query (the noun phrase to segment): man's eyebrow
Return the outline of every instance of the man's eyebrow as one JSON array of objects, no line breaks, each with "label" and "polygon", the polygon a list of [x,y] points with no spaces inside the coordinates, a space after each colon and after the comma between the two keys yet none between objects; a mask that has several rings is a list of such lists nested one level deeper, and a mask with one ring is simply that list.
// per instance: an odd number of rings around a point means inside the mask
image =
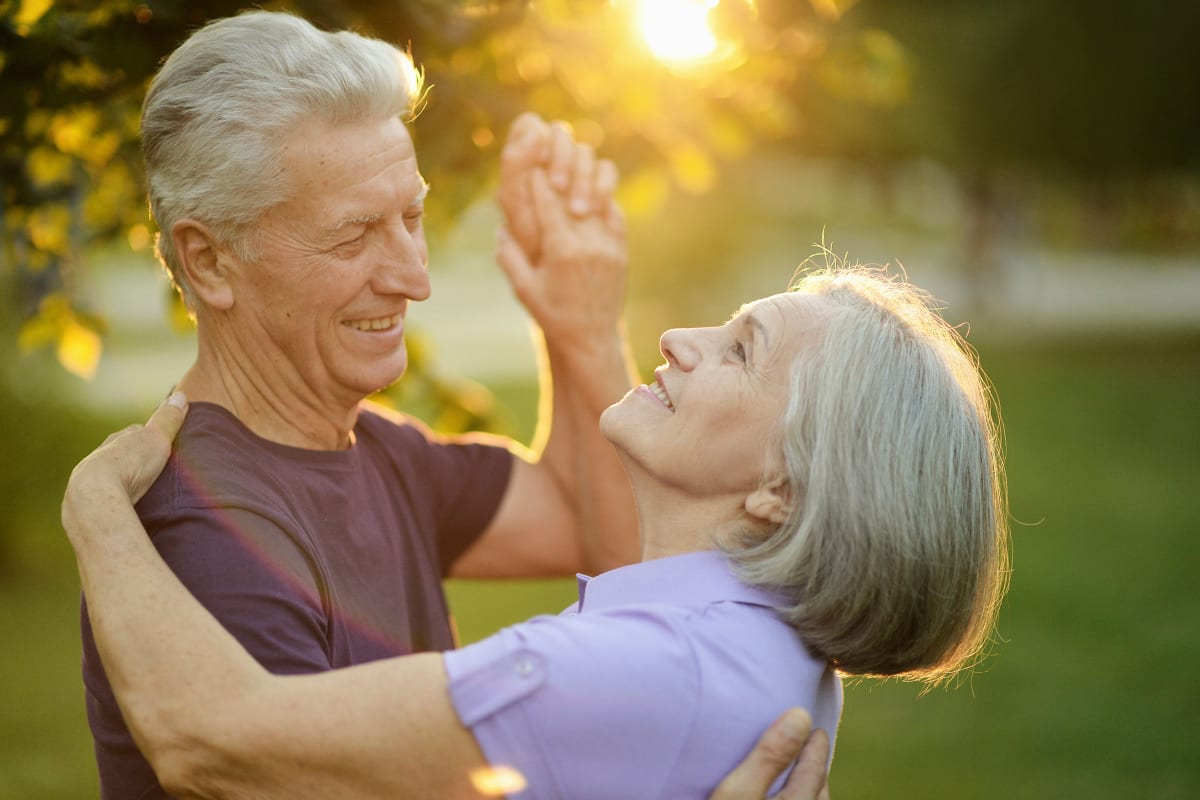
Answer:
[{"label": "man's eyebrow", "polygon": [[361,214],[341,219],[337,223],[321,232],[321,240],[328,240],[334,238],[345,228],[352,225],[364,225],[379,221],[383,218],[383,214],[379,213],[371,213],[369,214]]},{"label": "man's eyebrow", "polygon": [[421,182],[421,188],[416,196],[410,204],[412,206],[419,205],[423,203],[427,196],[431,188],[429,183],[424,180],[424,178],[420,178]]},{"label": "man's eyebrow", "polygon": [[[366,225],[382,220],[385,215],[378,212],[364,214],[360,214],[344,218],[321,233],[321,238],[326,240],[336,237],[341,230],[352,225]],[[430,189],[430,185],[421,178],[421,189],[409,204],[410,208],[422,205]]]}]

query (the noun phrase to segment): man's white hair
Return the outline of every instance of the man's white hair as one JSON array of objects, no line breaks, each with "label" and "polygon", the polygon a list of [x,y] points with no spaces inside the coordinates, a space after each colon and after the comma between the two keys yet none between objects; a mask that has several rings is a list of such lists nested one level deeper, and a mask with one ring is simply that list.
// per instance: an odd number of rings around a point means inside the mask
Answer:
[{"label": "man's white hair", "polygon": [[171,231],[177,221],[189,218],[205,223],[217,239],[247,261],[256,258],[257,243],[250,227],[263,213],[289,197],[282,166],[282,151],[294,129],[312,119],[334,125],[412,113],[421,96],[422,78],[407,54],[388,43],[349,32],[322,32],[301,18],[279,12],[254,11],[214,21],[194,33],[168,58],[152,82],[142,108],[141,133],[151,211],[159,227],[158,254],[190,309],[196,302],[174,248]]}]

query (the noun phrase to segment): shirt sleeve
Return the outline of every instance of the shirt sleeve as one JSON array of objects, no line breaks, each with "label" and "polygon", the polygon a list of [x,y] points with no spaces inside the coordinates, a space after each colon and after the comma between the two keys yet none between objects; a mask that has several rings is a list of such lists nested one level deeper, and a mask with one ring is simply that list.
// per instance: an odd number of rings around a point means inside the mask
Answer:
[{"label": "shirt sleeve", "polygon": [[[217,509],[202,511],[181,511],[167,524],[153,526],[152,540],[165,561],[193,594],[268,671],[278,674],[310,673],[330,669],[324,613],[310,564],[297,545],[279,526],[257,514],[241,509]],[[84,598],[81,619],[83,667],[87,713],[95,742],[97,766],[106,797],[166,797],[147,762],[142,758],[123,719],[97,651]]]},{"label": "shirt sleeve", "polygon": [[405,459],[400,465],[402,483],[411,487],[409,503],[428,504],[437,536],[438,559],[443,576],[448,575],[452,565],[480,536],[494,517],[506,492],[513,468],[513,455],[499,437],[477,434],[450,436],[435,433],[418,420],[396,416],[385,416],[379,422],[391,422],[399,438],[387,437],[385,446],[395,455],[403,452]]},{"label": "shirt sleeve", "polygon": [[332,666],[328,643],[325,584],[316,565],[297,534],[286,530],[274,521],[241,507],[181,511],[175,520],[151,534],[156,548],[185,586],[268,671],[277,674],[302,674],[328,670]]},{"label": "shirt sleeve", "polygon": [[567,798],[659,797],[690,731],[699,694],[699,678],[691,648],[670,619],[633,609],[578,616],[539,617],[460,650],[444,653],[451,699],[463,724],[470,728],[491,766],[511,768],[522,776],[527,788],[507,796],[520,799]]}]

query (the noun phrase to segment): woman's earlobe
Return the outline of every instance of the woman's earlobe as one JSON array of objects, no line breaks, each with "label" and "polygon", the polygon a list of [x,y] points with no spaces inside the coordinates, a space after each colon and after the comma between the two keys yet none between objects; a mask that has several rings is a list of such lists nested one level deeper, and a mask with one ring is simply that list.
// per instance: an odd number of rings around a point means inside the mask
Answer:
[{"label": "woman's earlobe", "polygon": [[214,236],[204,224],[192,219],[183,219],[174,224],[171,233],[180,265],[195,296],[204,304],[215,309],[225,310],[233,306],[233,291],[228,279],[228,272],[222,257],[221,249]]},{"label": "woman's earlobe", "polygon": [[792,492],[788,481],[784,475],[780,474],[771,478],[748,495],[744,503],[745,511],[752,517],[762,522],[777,525],[783,524],[793,511]]}]

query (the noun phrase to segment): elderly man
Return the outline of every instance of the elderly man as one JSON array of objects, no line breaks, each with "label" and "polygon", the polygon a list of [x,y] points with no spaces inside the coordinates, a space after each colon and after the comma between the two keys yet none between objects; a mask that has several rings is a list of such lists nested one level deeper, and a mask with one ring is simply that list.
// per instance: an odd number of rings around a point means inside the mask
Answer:
[{"label": "elderly man", "polygon": [[[150,87],[143,110],[142,130],[151,205],[160,228],[159,254],[196,319],[199,354],[178,385],[195,401],[168,468],[138,508],[157,548],[184,583],[264,666],[278,674],[310,673],[411,652],[455,646],[441,577],[548,575],[601,570],[636,559],[634,514],[620,466],[597,432],[597,414],[630,386],[620,325],[626,259],[618,220],[608,207],[614,172],[534,117],[523,118],[505,151],[501,197],[513,230],[499,246],[499,258],[543,332],[554,379],[553,424],[541,453],[530,455],[502,441],[441,439],[415,423],[362,404],[365,397],[399,378],[405,369],[404,323],[408,304],[431,294],[421,207],[427,191],[403,116],[420,97],[420,80],[407,56],[389,45],[348,33],[325,33],[290,15],[257,12],[218,21],[198,31],[168,59]],[[97,654],[84,606],[84,674],[103,797],[166,797],[127,731]],[[528,167],[537,162],[566,177],[566,201],[577,199],[590,235],[569,252],[546,241],[521,210]]]},{"label": "elderly man", "polygon": [[[539,454],[496,440],[439,438],[414,422],[363,404],[365,396],[399,379],[405,368],[404,327],[407,304],[430,296],[421,206],[427,191],[403,117],[420,97],[420,80],[407,57],[390,45],[346,32],[327,34],[290,15],[256,12],[214,22],[193,35],[168,59],[151,85],[143,110],[142,131],[151,206],[160,228],[159,254],[197,321],[198,357],[179,382],[192,407],[163,473],[137,507],[156,548],[182,582],[261,664],[278,675],[311,673],[456,644],[441,586],[442,576],[519,576],[601,571],[636,559],[635,516],[622,468],[597,429],[598,413],[629,389],[631,371],[620,323],[626,257],[621,221],[610,202],[616,172],[557,129],[528,116],[518,120],[502,158],[500,201],[509,224],[496,253],[518,296],[542,329],[553,382],[553,409]],[[83,617],[84,679],[104,798],[166,797],[128,731],[100,660],[85,603]],[[576,221],[569,230],[541,230],[529,207],[530,180],[544,167]],[[752,760],[733,787],[769,784]]]}]

